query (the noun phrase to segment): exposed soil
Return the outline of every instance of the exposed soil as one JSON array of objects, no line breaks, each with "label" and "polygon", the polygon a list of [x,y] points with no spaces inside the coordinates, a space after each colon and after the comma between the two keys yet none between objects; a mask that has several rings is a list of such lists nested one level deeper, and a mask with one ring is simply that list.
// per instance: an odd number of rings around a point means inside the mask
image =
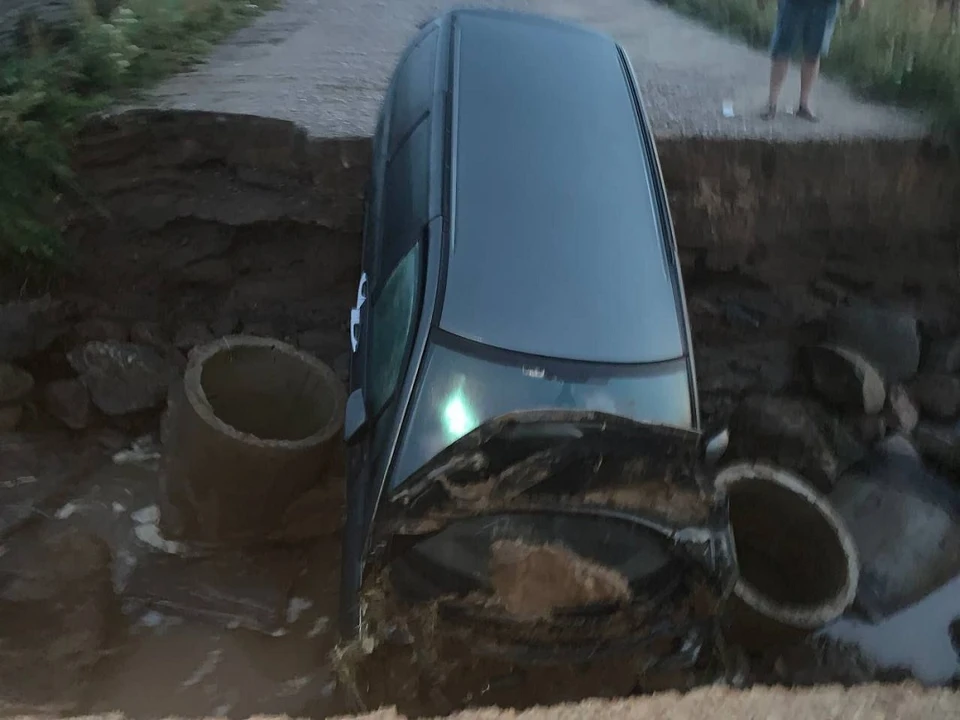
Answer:
[{"label": "exposed soil", "polygon": [[[946,631],[960,603],[960,585],[945,586],[938,612],[914,613],[904,625],[880,626],[866,642],[869,652],[824,638],[763,657],[716,651],[692,670],[651,670],[645,656],[551,669],[474,656],[472,646],[454,637],[420,648],[400,621],[392,624],[369,656],[361,651],[353,694],[329,658],[335,644],[342,482],[334,473],[291,509],[267,572],[234,572],[222,557],[214,572],[203,572],[210,558],[188,558],[158,532],[155,514],[162,497],[159,469],[162,398],[134,398],[152,407],[113,416],[103,409],[124,406],[77,390],[76,371],[66,359],[70,350],[90,342],[122,342],[151,348],[176,374],[196,340],[239,332],[277,337],[317,356],[345,378],[349,356],[347,317],[356,295],[362,188],[367,148],[364,142],[316,143],[283,122],[169,115],[130,125],[108,123],[78,148],[85,186],[101,205],[72,207],[66,233],[80,248],[76,274],[48,288],[27,285],[27,295],[51,291],[51,298],[17,316],[24,324],[0,327],[0,358],[28,368],[36,383],[15,433],[0,436],[0,529],[5,547],[70,526],[84,535],[75,548],[101,547],[108,555],[115,605],[96,603],[84,642],[65,649],[46,634],[3,623],[39,640],[31,661],[11,663],[0,676],[7,700],[34,703],[45,693],[48,708],[78,712],[122,711],[131,718],[282,713],[322,718],[346,712],[358,698],[368,705],[395,704],[410,716],[428,716],[478,704],[523,707],[593,696],[610,697],[716,682],[808,684],[918,675],[929,682],[946,683],[960,668]],[[905,291],[904,282],[865,283],[863,267],[819,259],[828,269],[784,283],[791,250],[758,253],[759,264],[721,273],[701,248],[683,259],[705,425],[724,423],[746,394],[793,391],[792,349],[813,318],[849,299],[916,305],[928,343],[957,333],[957,288],[943,279]],[[589,600],[627,599],[623,578],[559,548],[502,546],[497,563],[498,589],[506,609],[528,618]],[[929,638],[933,669],[920,657],[890,652],[898,633]],[[668,491],[656,498],[606,497],[622,507],[687,507]],[[72,571],[57,574],[71,589],[49,594],[68,599],[98,572],[82,573],[79,559]],[[9,563],[9,577],[29,577],[34,555],[7,552],[0,560]],[[938,246],[915,253],[943,270],[950,252]],[[5,299],[19,299],[23,282],[7,277],[0,282]],[[796,255],[812,257],[827,240],[813,237]],[[702,519],[701,505],[690,499],[687,520]],[[844,636],[862,640],[862,627],[847,627]],[[923,277],[927,264],[897,270]],[[113,392],[124,383],[101,383],[98,392]],[[43,563],[53,574],[63,563]],[[66,651],[77,663],[60,663]],[[762,268],[780,268],[773,279]]]},{"label": "exposed soil", "polygon": [[627,579],[623,574],[582,557],[559,545],[530,545],[520,541],[498,540],[491,545],[490,571],[495,601],[501,604],[509,613],[522,618],[548,618],[555,610],[601,604],[616,604],[629,602],[631,595]]}]

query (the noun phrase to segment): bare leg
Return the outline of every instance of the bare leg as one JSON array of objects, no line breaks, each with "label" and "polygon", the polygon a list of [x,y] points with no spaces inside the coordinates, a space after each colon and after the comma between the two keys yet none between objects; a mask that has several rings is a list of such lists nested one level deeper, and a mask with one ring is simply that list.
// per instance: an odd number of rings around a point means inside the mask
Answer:
[{"label": "bare leg", "polygon": [[779,98],[789,67],[789,59],[774,57],[771,64],[770,83],[768,101],[765,117],[769,119],[773,117],[776,113]]},{"label": "bare leg", "polygon": [[801,81],[799,109],[806,119],[811,119],[814,117],[810,109],[810,96],[818,76],[820,61],[819,56],[814,58],[805,58],[802,63],[801,68]]}]

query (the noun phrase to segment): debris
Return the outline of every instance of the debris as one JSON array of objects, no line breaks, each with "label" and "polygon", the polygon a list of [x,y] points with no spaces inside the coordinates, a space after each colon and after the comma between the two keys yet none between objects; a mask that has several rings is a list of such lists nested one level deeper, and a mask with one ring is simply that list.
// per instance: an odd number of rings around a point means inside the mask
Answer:
[{"label": "debris", "polygon": [[879,413],[884,407],[886,396],[883,380],[875,368],[864,358],[855,352],[838,346],[821,345],[804,348],[801,352],[800,359],[811,385],[825,401],[844,409],[871,414]]},{"label": "debris", "polygon": [[215,623],[223,627],[240,627],[268,634],[284,631],[291,605],[288,599],[304,560],[300,552],[292,549],[280,549],[255,553],[228,552],[208,557],[191,558],[153,554],[141,559],[131,576],[125,593],[130,597],[143,600],[155,609],[172,611],[181,615]]},{"label": "debris", "polygon": [[922,411],[936,420],[945,421],[955,420],[960,414],[960,378],[942,374],[921,375],[913,384],[913,392]]},{"label": "debris", "polygon": [[515,616],[534,619],[549,617],[554,611],[600,604],[622,604],[630,601],[631,593],[627,579],[623,574],[582,557],[558,544],[531,545],[517,540],[498,540],[491,545],[490,575],[494,593],[494,600]]},{"label": "debris", "polygon": [[73,379],[65,379],[51,382],[45,389],[44,394],[45,405],[48,412],[69,428],[75,430],[80,430],[89,426],[92,412],[89,391],[80,381]]},{"label": "debris", "polygon": [[48,433],[41,436],[15,433],[0,433],[0,538],[5,537],[30,520],[52,516],[72,495],[75,483],[99,462],[102,456],[97,447],[73,442],[63,434]]},{"label": "debris", "polygon": [[59,520],[66,520],[76,513],[81,507],[75,502],[69,502],[61,507],[55,514],[55,518]]},{"label": "debris", "polygon": [[903,311],[876,307],[862,303],[833,308],[826,317],[826,341],[831,344],[846,348],[861,356],[880,372],[887,382],[898,382],[910,379],[917,373],[921,352],[919,328],[916,318],[911,314]]},{"label": "debris", "polygon": [[294,597],[289,600],[286,613],[286,623],[289,625],[295,624],[299,619],[304,611],[308,610],[313,606],[313,602],[304,598]]},{"label": "debris", "polygon": [[115,341],[124,342],[130,337],[127,328],[121,322],[99,318],[91,318],[79,322],[74,325],[70,334],[76,344],[82,344],[92,341]]},{"label": "debris", "polygon": [[919,413],[907,390],[901,385],[897,384],[891,387],[888,393],[888,400],[893,428],[907,434],[912,434],[919,421]]},{"label": "debris", "polygon": [[108,416],[119,416],[134,412],[159,408],[166,396],[171,376],[171,370],[166,361],[152,348],[145,346],[113,341],[91,341],[70,351],[67,356],[69,362],[89,391],[95,405]]},{"label": "debris", "polygon": [[154,436],[148,434],[137,438],[132,444],[130,448],[118,451],[112,456],[112,461],[119,465],[138,465],[150,468],[156,468],[157,464],[161,457],[160,448]]},{"label": "debris", "polygon": [[188,688],[198,684],[215,671],[220,662],[222,655],[222,649],[215,649],[208,652],[207,656],[203,663],[192,673],[190,677],[181,684],[181,688]]}]

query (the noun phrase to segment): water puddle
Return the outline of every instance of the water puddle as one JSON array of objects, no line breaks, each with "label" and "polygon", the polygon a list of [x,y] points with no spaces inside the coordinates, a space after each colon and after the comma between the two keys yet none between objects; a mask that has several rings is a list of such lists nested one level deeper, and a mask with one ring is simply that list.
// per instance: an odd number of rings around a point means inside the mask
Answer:
[{"label": "water puddle", "polygon": [[960,676],[960,648],[953,645],[949,630],[951,623],[960,618],[960,577],[956,577],[914,605],[876,624],[871,624],[845,618],[824,631],[824,635],[833,639],[855,644],[865,656],[884,669],[895,670],[905,669],[919,681],[928,684],[944,684]]}]

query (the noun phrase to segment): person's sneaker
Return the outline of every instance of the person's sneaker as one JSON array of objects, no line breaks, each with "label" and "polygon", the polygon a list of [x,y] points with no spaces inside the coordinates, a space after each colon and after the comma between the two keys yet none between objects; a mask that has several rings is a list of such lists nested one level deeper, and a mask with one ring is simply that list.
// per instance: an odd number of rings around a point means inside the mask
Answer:
[{"label": "person's sneaker", "polygon": [[762,111],[761,117],[765,120],[771,120],[775,118],[777,113],[777,106],[774,104],[768,104],[763,112]]},{"label": "person's sneaker", "polygon": [[819,122],[819,118],[813,113],[808,108],[801,105],[796,111],[795,115],[799,118],[807,121],[813,123]]}]

